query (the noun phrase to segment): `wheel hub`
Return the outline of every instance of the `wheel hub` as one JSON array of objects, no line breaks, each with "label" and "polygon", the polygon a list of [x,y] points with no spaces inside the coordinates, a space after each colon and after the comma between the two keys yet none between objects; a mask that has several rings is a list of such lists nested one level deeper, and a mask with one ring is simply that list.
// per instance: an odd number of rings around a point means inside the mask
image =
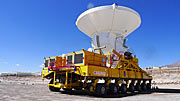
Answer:
[{"label": "wheel hub", "polygon": [[105,87],[102,87],[101,89],[101,93],[104,94],[105,94]]}]

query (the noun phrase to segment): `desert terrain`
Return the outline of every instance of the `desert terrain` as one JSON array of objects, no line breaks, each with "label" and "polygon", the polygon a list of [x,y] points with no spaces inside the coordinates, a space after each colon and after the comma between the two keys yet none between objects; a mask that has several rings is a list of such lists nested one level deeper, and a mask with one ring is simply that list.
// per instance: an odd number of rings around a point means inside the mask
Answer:
[{"label": "desert terrain", "polygon": [[180,97],[180,77],[179,72],[172,72],[168,70],[170,72],[165,72],[166,70],[158,69],[152,70],[148,69],[147,71],[152,73],[154,79],[153,80],[153,85],[154,87],[158,87],[159,88],[150,92],[144,92],[140,93],[140,94],[136,92],[132,94],[130,93],[125,94],[109,95],[104,98],[97,97],[90,95],[88,95],[88,93],[84,91],[76,91],[66,92],[62,90],[63,91],[57,92],[50,92],[47,86],[49,80],[43,79],[40,76],[16,77],[17,76],[0,77],[0,101],[34,101],[40,101],[45,100],[45,101],[49,100],[53,101],[72,100],[80,101],[81,100],[86,100],[90,101],[93,100],[114,101],[143,101],[179,101]]}]

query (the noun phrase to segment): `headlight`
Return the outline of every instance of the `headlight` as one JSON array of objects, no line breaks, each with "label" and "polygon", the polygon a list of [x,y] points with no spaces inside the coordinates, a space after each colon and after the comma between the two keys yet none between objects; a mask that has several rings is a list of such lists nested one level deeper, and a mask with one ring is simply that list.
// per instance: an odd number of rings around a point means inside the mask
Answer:
[{"label": "headlight", "polygon": [[59,79],[56,79],[56,82],[59,82]]}]

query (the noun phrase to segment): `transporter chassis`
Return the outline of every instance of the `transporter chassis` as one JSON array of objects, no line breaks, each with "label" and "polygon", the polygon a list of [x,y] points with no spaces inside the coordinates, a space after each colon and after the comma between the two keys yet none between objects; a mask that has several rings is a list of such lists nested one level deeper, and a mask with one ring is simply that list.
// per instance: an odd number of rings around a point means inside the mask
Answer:
[{"label": "transporter chassis", "polygon": [[107,94],[112,94],[123,93],[132,92],[132,93],[136,91],[140,92],[143,91],[147,91],[151,89],[151,84],[152,76],[151,76],[146,72],[138,66],[138,59],[129,52],[125,52],[123,55],[119,53],[114,50],[110,53],[103,55],[97,53],[86,51],[83,49],[82,51],[70,53],[65,55],[64,57],[57,56],[53,57],[45,58],[45,66],[42,71],[42,77],[45,78],[50,79],[50,84],[49,82],[48,86],[51,91],[59,91],[61,88],[66,91],[77,90],[88,90],[89,92],[94,94],[98,96],[104,96]]}]

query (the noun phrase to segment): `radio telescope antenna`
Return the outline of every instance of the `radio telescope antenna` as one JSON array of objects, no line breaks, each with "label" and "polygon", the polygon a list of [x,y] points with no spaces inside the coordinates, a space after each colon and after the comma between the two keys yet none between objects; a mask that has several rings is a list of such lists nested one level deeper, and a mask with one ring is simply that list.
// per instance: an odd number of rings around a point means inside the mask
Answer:
[{"label": "radio telescope antenna", "polygon": [[102,52],[105,54],[109,52],[113,49],[114,49],[119,52],[120,51],[126,51],[128,48],[125,44],[126,39],[125,39],[128,35],[139,27],[141,23],[141,19],[139,14],[135,11],[134,10],[127,7],[121,6],[119,6],[115,4],[112,5],[102,6],[89,9],[81,14],[78,18],[76,22],[78,29],[87,35],[92,38],[91,44],[93,49],[96,49],[100,47],[104,47],[106,48],[101,48]]}]

